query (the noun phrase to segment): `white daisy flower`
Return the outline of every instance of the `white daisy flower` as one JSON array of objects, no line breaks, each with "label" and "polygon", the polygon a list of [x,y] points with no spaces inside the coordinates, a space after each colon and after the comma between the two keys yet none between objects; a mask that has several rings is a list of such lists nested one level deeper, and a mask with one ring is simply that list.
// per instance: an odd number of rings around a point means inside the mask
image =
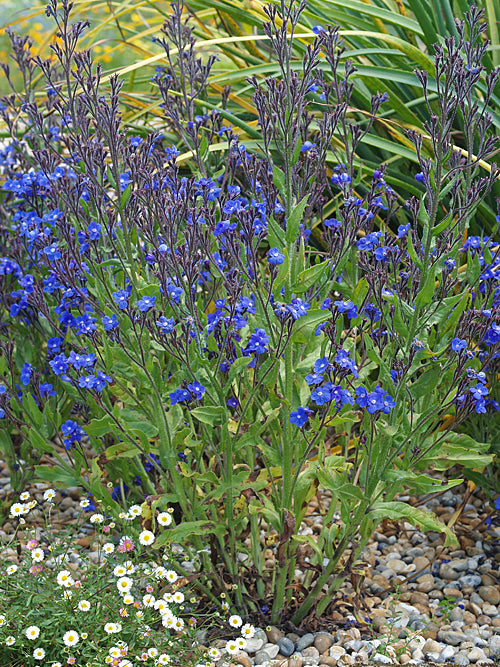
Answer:
[{"label": "white daisy flower", "polygon": [[109,622],[104,625],[104,631],[108,634],[112,634],[117,632],[116,628],[116,624],[114,623]]},{"label": "white daisy flower", "polygon": [[239,647],[236,641],[232,640],[230,640],[226,643],[225,648],[226,652],[230,655],[234,655],[240,651]]},{"label": "white daisy flower", "polygon": [[37,639],[39,637],[40,633],[40,628],[37,626],[29,626],[25,631],[25,635],[28,639],[33,640]]},{"label": "white daisy flower", "polygon": [[63,593],[64,600],[65,599],[71,599],[73,596],[73,592],[69,590],[65,590]]},{"label": "white daisy flower", "polygon": [[125,594],[122,598],[122,602],[126,605],[129,605],[134,603],[134,598],[133,596],[129,594]]},{"label": "white daisy flower", "polygon": [[102,546],[102,550],[107,554],[112,554],[115,550],[115,546],[113,543],[109,542],[107,543],[106,543]]},{"label": "white daisy flower", "polygon": [[153,607],[155,603],[156,599],[155,598],[152,594],[145,594],[142,599],[144,606],[149,607]]},{"label": "white daisy flower", "polygon": [[136,504],[129,508],[128,513],[133,516],[140,516],[142,513],[142,507]]},{"label": "white daisy flower", "polygon": [[242,620],[240,616],[236,615],[231,615],[228,620],[229,625],[233,627],[238,628],[242,626]]},{"label": "white daisy flower", "polygon": [[208,652],[208,655],[212,660],[217,661],[221,659],[222,655],[221,651],[220,651],[215,647],[211,647]]},{"label": "white daisy flower", "polygon": [[77,632],[73,630],[69,630],[64,634],[63,639],[64,644],[69,647],[76,645],[79,641],[80,638],[78,633]]},{"label": "white daisy flower", "polygon": [[222,610],[224,611],[228,611],[230,607],[229,603],[226,601],[225,601],[221,603]]},{"label": "white daisy flower", "polygon": [[66,587],[70,587],[74,584],[74,580],[69,570],[63,570],[57,574],[57,581],[58,585]]},{"label": "white daisy flower", "polygon": [[110,656],[114,658],[118,658],[121,657],[121,648],[117,646],[114,646],[110,648],[108,652]]},{"label": "white daisy flower", "polygon": [[56,494],[55,490],[51,489],[47,489],[44,493],[43,495],[43,499],[46,501],[51,501],[55,498]]},{"label": "white daisy flower", "polygon": [[94,513],[96,514],[92,514],[90,518],[90,522],[93,524],[98,523],[96,524],[100,524],[104,521],[104,517],[103,515],[99,513]]},{"label": "white daisy flower", "polygon": [[185,623],[183,619],[178,617],[176,617],[173,626],[175,630],[179,632],[182,631],[185,625]]},{"label": "white daisy flower", "polygon": [[29,500],[30,496],[30,493],[27,491],[26,491],[20,494],[20,500],[24,502]]},{"label": "white daisy flower", "polygon": [[163,600],[162,599],[158,599],[154,604],[154,608],[159,611],[162,615],[167,612],[170,612],[170,610],[167,603]]},{"label": "white daisy flower", "polygon": [[5,615],[1,614],[0,617],[0,627],[1,627],[6,624],[6,619]]},{"label": "white daisy flower", "polygon": [[164,599],[168,602],[173,602],[173,595],[170,593],[167,592],[163,594],[163,599]]},{"label": "white daisy flower", "polygon": [[159,655],[157,659],[157,664],[164,665],[166,665],[170,663],[170,656],[162,653],[162,654]]},{"label": "white daisy flower", "polygon": [[145,530],[141,532],[139,536],[139,540],[140,544],[145,546],[147,545],[151,545],[153,544],[155,540],[155,536],[152,532],[148,530]]},{"label": "white daisy flower", "polygon": [[38,660],[42,660],[45,656],[45,650],[42,648],[38,648],[33,651],[33,655],[34,659]]},{"label": "white daisy flower", "polygon": [[15,642],[16,640],[14,636],[8,636],[5,640],[5,644],[8,646],[12,646]]},{"label": "white daisy flower", "polygon": [[170,583],[174,583],[177,581],[178,577],[177,573],[176,572],[172,570],[168,570],[165,577]]},{"label": "white daisy flower", "polygon": [[18,571],[18,566],[14,564],[7,567],[6,571],[8,575],[11,575]]},{"label": "white daisy flower", "polygon": [[158,649],[152,647],[148,649],[147,653],[150,658],[155,658],[159,653]]},{"label": "white daisy flower", "polygon": [[172,517],[170,513],[168,512],[161,512],[156,518],[157,523],[162,526],[166,527],[170,525],[172,522]]},{"label": "white daisy flower", "polygon": [[[134,574],[136,570],[135,566],[132,561],[125,561],[123,564],[128,574]],[[130,539],[128,538],[123,538],[126,539]]]},{"label": "white daisy flower", "polygon": [[26,508],[27,506],[27,511],[32,509],[37,506],[35,505],[37,504],[35,500],[33,500],[28,503],[27,502]]},{"label": "white daisy flower", "polygon": [[140,610],[136,611],[136,616],[139,620],[140,619],[144,616],[144,612]]},{"label": "white daisy flower", "polygon": [[177,604],[181,604],[184,602],[185,598],[184,594],[180,591],[177,591],[173,596],[173,601],[177,603]]},{"label": "white daisy flower", "polygon": [[174,622],[175,624],[176,617],[172,615],[166,615],[162,617],[162,625],[168,629],[172,629],[174,626]]},{"label": "white daisy flower", "polygon": [[36,562],[40,562],[44,560],[45,556],[43,549],[39,548],[36,548],[31,551],[31,556],[33,561]]},{"label": "white daisy flower", "polygon": [[128,593],[131,589],[133,584],[133,580],[129,577],[124,576],[122,577],[121,577],[117,580],[116,585],[119,591],[123,593]]},{"label": "white daisy flower", "polygon": [[24,504],[20,503],[14,503],[10,508],[10,515],[13,517],[18,517],[26,513],[26,509]]},{"label": "white daisy flower", "polygon": [[89,601],[85,600],[81,600],[78,604],[78,608],[80,611],[87,612],[89,611],[91,607],[91,603]]},{"label": "white daisy flower", "polygon": [[244,650],[246,648],[247,644],[247,642],[245,638],[243,637],[239,637],[235,640],[240,650]]},{"label": "white daisy flower", "polygon": [[85,509],[89,507],[90,505],[90,501],[87,499],[82,499],[81,501],[80,499],[79,506],[83,509]]},{"label": "white daisy flower", "polygon": [[241,631],[241,635],[246,638],[248,639],[253,637],[254,636],[256,631],[254,626],[250,624],[246,624],[242,626]]},{"label": "white daisy flower", "polygon": [[167,570],[163,567],[162,566],[158,566],[154,569],[153,573],[155,577],[161,579],[165,578],[167,574]]},{"label": "white daisy flower", "polygon": [[118,667],[133,667],[133,663],[129,660],[127,659],[123,659],[125,660],[121,660],[118,664]]}]

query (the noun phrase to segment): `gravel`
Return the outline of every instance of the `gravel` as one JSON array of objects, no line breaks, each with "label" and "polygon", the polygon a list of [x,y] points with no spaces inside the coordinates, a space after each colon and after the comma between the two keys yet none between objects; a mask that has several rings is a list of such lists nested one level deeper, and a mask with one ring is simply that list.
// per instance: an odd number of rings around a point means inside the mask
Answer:
[{"label": "gravel", "polygon": [[[360,625],[353,614],[353,606],[358,600],[348,582],[337,592],[333,609],[315,631],[285,632],[286,626],[261,628],[247,643],[247,648],[230,662],[219,661],[218,667],[229,667],[233,665],[271,667],[300,667],[310,665],[321,667],[344,667],[369,664],[417,665],[428,663],[482,666],[500,664],[500,528],[485,526],[489,510],[483,499],[477,498],[468,503],[455,529],[460,546],[444,549],[442,536],[433,532],[421,533],[408,523],[387,523],[384,532],[376,531],[361,556],[366,574],[364,582],[364,608],[359,608],[359,615],[370,622]],[[463,493],[454,489],[431,499],[420,508],[434,511],[446,522],[463,499]],[[78,512],[79,489],[66,489],[58,507],[62,509],[62,523],[71,523]],[[322,518],[317,516],[306,516],[300,530],[304,534],[317,534]],[[5,468],[0,467],[0,501],[11,491]],[[93,527],[87,523],[76,536],[82,546],[89,545]],[[0,528],[0,542],[7,540],[14,530],[14,521],[8,521]],[[42,485],[31,485],[32,493],[40,492]],[[272,562],[275,554],[268,548],[266,558]],[[79,566],[78,555],[71,555],[70,561]],[[97,552],[90,550],[89,558],[97,559]],[[301,580],[305,573],[297,570],[297,580]],[[309,509],[315,511],[314,498]]]}]

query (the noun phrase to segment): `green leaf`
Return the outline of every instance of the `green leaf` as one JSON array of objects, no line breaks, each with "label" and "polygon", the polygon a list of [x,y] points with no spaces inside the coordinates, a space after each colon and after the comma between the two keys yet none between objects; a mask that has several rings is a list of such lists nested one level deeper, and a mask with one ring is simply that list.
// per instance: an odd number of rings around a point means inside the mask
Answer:
[{"label": "green leaf", "polygon": [[331,263],[329,260],[315,265],[299,273],[297,281],[292,287],[292,291],[297,294],[307,291],[309,288],[318,283],[323,276],[327,278],[331,276]]},{"label": "green leaf", "polygon": [[458,541],[454,533],[445,524],[440,521],[438,517],[430,512],[418,509],[406,503],[394,501],[388,502],[377,501],[368,509],[368,515],[380,521],[387,519],[394,520],[406,519],[414,525],[418,525],[422,531],[436,531],[446,533],[445,546],[457,545]]},{"label": "green leaf", "polygon": [[285,196],[285,177],[284,173],[280,168],[273,164],[273,182],[283,196]]},{"label": "green leaf", "polygon": [[184,521],[173,528],[167,529],[156,538],[153,548],[157,549],[166,544],[177,543],[181,544],[188,538],[193,535],[197,535],[206,538],[207,534],[214,535],[222,535],[225,530],[225,524],[216,524],[210,521],[204,520],[196,521]]},{"label": "green leaf", "polygon": [[297,205],[293,210],[289,216],[286,223],[286,229],[285,238],[288,243],[293,243],[296,239],[299,227],[299,225],[302,221],[305,209],[306,209],[309,196],[310,195],[306,195]]},{"label": "green leaf", "polygon": [[429,304],[432,300],[433,296],[435,292],[435,265],[432,265],[429,269],[424,283],[417,295],[416,300],[416,305],[423,306]]},{"label": "green leaf", "polygon": [[440,479],[437,480],[425,474],[419,474],[409,470],[388,469],[383,472],[381,478],[381,482],[386,482],[400,484],[412,491],[418,494],[430,493],[438,491],[441,493],[462,483],[463,479],[456,479],[450,480],[443,485]]},{"label": "green leaf", "polygon": [[201,422],[213,426],[222,424],[226,418],[226,410],[221,406],[203,406],[191,410],[191,415]]},{"label": "green leaf", "polygon": [[442,371],[439,365],[434,364],[430,369],[426,368],[422,368],[422,373],[415,382],[412,383],[408,388],[412,397],[416,400],[426,396],[431,396],[439,381],[440,380]]}]

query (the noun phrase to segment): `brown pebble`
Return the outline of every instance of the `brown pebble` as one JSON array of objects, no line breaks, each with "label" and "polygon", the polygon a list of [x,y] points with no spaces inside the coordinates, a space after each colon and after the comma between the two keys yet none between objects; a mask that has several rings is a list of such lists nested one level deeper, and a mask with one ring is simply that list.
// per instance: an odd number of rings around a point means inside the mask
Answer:
[{"label": "brown pebble", "polygon": [[322,656],[321,660],[323,660],[321,664],[326,666],[327,667],[336,667],[337,663],[337,659],[331,656]]},{"label": "brown pebble", "polygon": [[468,625],[476,622],[476,616],[469,611],[464,611],[464,612],[463,618],[464,624]]},{"label": "brown pebble", "polygon": [[491,624],[492,618],[484,614],[482,614],[478,616],[476,621],[478,625],[480,625]]},{"label": "brown pebble", "polygon": [[86,548],[90,547],[91,541],[90,537],[89,536],[85,536],[85,537],[80,538],[75,541],[76,544]]},{"label": "brown pebble", "polygon": [[301,651],[303,657],[308,658],[319,658],[320,653],[318,649],[314,646],[310,646],[305,648]]},{"label": "brown pebble", "polygon": [[428,606],[428,604],[422,604],[418,602],[417,602],[413,604],[414,607],[419,610],[422,614],[427,614],[429,617],[430,613],[430,610]]},{"label": "brown pebble", "polygon": [[437,633],[439,629],[439,626],[435,623],[431,622],[427,624],[427,625],[422,631],[422,636],[426,639],[436,639]]},{"label": "brown pebble", "polygon": [[463,594],[462,594],[461,590],[458,589],[453,587],[446,587],[444,588],[443,589],[443,593],[446,597],[451,598],[463,598]]},{"label": "brown pebble", "polygon": [[252,667],[252,662],[248,655],[245,652],[241,651],[239,653],[235,655],[233,659],[237,665],[241,665],[243,667]]},{"label": "brown pebble", "polygon": [[278,640],[284,637],[284,633],[276,627],[274,626],[269,626],[269,628],[265,630],[269,643],[276,644]]},{"label": "brown pebble", "polygon": [[493,605],[498,605],[500,601],[500,591],[498,587],[494,586],[486,585],[479,588],[478,592],[481,598],[487,602]]},{"label": "brown pebble", "polygon": [[491,619],[491,625],[495,627],[500,627],[500,616],[499,618],[495,618]]},{"label": "brown pebble", "polygon": [[406,664],[410,659],[411,661],[411,655],[404,653],[399,658],[400,665],[401,664]]},{"label": "brown pebble", "polygon": [[333,641],[331,637],[326,634],[320,633],[315,637],[314,644],[315,648],[318,649],[319,653],[322,654],[326,652],[333,645]]},{"label": "brown pebble", "polygon": [[303,660],[301,656],[294,654],[288,660],[286,664],[286,667],[302,667],[303,663]]},{"label": "brown pebble", "polygon": [[418,591],[413,591],[411,594],[410,601],[412,605],[416,604],[427,605],[428,603],[428,597],[425,593]]}]

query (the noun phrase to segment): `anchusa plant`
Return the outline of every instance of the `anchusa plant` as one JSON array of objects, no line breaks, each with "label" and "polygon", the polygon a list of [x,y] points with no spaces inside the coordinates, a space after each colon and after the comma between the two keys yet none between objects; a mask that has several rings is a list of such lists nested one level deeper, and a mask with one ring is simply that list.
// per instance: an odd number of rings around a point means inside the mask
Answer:
[{"label": "anchusa plant", "polygon": [[[215,601],[207,608],[192,591],[194,564],[179,545],[153,550],[156,538],[174,526],[171,508],[154,504],[133,505],[113,519],[105,510],[89,513],[89,500],[83,499],[71,525],[65,529],[57,527],[64,518],[59,507],[61,499],[55,489],[22,493],[9,509],[10,521],[16,524],[15,532],[0,549],[0,589],[3,595],[0,610],[0,655],[5,664],[16,664],[21,659],[24,665],[72,665],[127,667],[143,663],[157,666],[170,664],[201,665],[238,653],[255,633],[255,628],[231,612],[230,593]],[[95,528],[93,539],[84,547],[80,536],[89,524]],[[211,634],[210,646],[201,646],[197,636]]]},{"label": "anchusa plant", "polygon": [[[2,113],[13,139],[4,149],[3,208],[8,219],[1,240],[2,349],[0,403],[3,419],[2,446],[17,485],[34,476],[60,484],[81,484],[102,504],[119,512],[120,503],[159,496],[177,511],[178,524],[155,538],[153,549],[179,542],[200,553],[195,585],[208,598],[218,599],[230,584],[240,613],[258,612],[264,604],[273,623],[288,615],[296,623],[327,608],[376,526],[384,519],[403,519],[456,538],[435,516],[393,499],[402,488],[417,492],[451,488],[461,480],[441,484],[422,470],[488,464],[487,445],[459,432],[470,415],[484,413],[497,418],[498,405],[493,396],[500,347],[499,246],[495,238],[466,237],[469,222],[499,173],[494,165],[487,177],[479,170],[495,147],[488,106],[498,72],[482,72],[481,13],[473,9],[436,54],[437,101],[428,96],[426,73],[417,73],[429,105],[428,138],[409,132],[418,156],[422,196],[403,203],[384,177],[384,164],[362,182],[356,153],[386,98],[384,92],[373,95],[370,120],[358,119],[349,104],[355,73],[336,28],[319,26],[301,64],[292,57],[291,41],[306,3],[270,6],[265,28],[282,74],[263,82],[253,79],[262,143],[253,153],[223,124],[225,92],[219,115],[210,112],[202,94],[214,60],[198,61],[181,5],[176,3],[161,40],[171,66],[156,76],[176,145],[161,132],[129,137],[120,115],[120,80],[111,77],[106,95],[90,53],[75,50],[84,24],[70,25],[68,2],[48,5],[60,31],[52,62],[34,61],[48,83],[45,103],[6,98]],[[299,532],[308,504],[320,488],[332,494],[318,538]],[[451,144],[451,120],[462,116],[467,139],[462,149]],[[290,587],[298,563],[310,562],[304,593]],[[180,167],[178,145],[192,156],[192,172]],[[272,572],[261,541],[262,529],[275,558]],[[17,59],[21,69],[33,66],[26,52]],[[172,61],[168,45],[174,34],[178,58]],[[484,82],[481,106],[471,92]]]}]

